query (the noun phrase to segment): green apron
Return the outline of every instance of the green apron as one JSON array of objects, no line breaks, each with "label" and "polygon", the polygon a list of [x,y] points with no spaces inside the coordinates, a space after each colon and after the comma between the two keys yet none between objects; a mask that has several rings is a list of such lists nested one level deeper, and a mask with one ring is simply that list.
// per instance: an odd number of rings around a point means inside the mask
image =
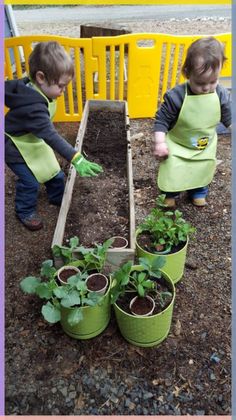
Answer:
[{"label": "green apron", "polygon": [[[44,140],[37,137],[31,133],[25,134],[21,136],[12,136],[6,133],[11,139],[21,154],[25,161],[27,165],[32,172],[39,183],[44,183],[50,180],[60,172],[60,166],[57,160],[53,150],[50,146],[46,144]],[[56,110],[56,102],[55,100],[51,102],[48,99],[35,85],[31,83],[31,86],[36,90],[47,100],[50,119],[52,119],[55,114]]]},{"label": "green apron", "polygon": [[206,186],[212,181],[216,166],[216,160],[217,138],[216,127],[220,119],[221,112],[220,107],[220,102],[216,92],[202,95],[187,95],[187,84],[186,87],[186,92],[183,104],[177,121],[174,127],[167,133],[166,138],[169,151],[169,157],[160,163],[158,178],[158,188],[164,192],[171,192],[184,191]]}]

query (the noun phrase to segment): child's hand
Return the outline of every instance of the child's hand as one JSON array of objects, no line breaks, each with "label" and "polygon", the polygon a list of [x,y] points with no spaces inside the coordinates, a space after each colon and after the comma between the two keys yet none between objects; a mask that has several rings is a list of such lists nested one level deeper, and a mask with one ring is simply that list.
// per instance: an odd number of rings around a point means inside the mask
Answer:
[{"label": "child's hand", "polygon": [[91,162],[87,160],[78,152],[73,158],[71,163],[72,163],[76,170],[82,178],[83,177],[89,177],[96,176],[100,173],[104,171],[103,170],[101,166],[95,163]]},{"label": "child's hand", "polygon": [[156,158],[166,159],[168,157],[169,153],[168,147],[166,141],[166,137],[164,132],[155,132],[154,135],[154,140],[153,153]]},{"label": "child's hand", "polygon": [[154,142],[154,146],[153,151],[154,156],[158,158],[167,158],[169,154],[167,143],[165,141],[160,143],[158,142]]}]

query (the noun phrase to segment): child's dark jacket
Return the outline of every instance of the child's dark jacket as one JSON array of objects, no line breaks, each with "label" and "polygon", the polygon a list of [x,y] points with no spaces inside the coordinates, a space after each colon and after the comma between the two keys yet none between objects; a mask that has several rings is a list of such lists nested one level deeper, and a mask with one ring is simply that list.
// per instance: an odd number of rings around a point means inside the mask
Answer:
[{"label": "child's dark jacket", "polygon": [[[154,129],[155,132],[164,132],[166,133],[172,129],[176,123],[178,119],[179,114],[185,98],[186,86],[187,86],[188,95],[193,95],[193,94],[188,83],[183,83],[166,92],[164,96],[164,100],[160,107],[157,111],[155,116]],[[231,124],[231,108],[230,95],[228,91],[223,86],[219,84],[216,88],[216,92],[219,98],[220,105],[221,109],[221,122],[228,128]]]},{"label": "child's dark jacket", "polygon": [[[30,80],[26,77],[22,79],[7,81],[5,83],[5,104],[9,109],[5,117],[5,132],[14,136],[20,136],[27,133],[31,133],[38,137],[43,139],[51,148],[57,152],[68,161],[70,162],[76,152],[76,151],[64,138],[59,135],[50,119],[48,104],[45,98],[33,88],[27,85]],[[19,151],[9,137],[5,134],[5,159],[7,163],[25,162]]]}]

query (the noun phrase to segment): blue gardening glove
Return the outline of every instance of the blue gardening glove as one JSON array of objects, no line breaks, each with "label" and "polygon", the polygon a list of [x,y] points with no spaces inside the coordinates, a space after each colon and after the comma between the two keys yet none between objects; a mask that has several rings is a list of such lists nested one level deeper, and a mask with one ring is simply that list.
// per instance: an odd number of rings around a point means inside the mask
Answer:
[{"label": "blue gardening glove", "polygon": [[100,173],[104,171],[103,170],[101,166],[95,163],[91,162],[87,160],[82,156],[80,152],[79,152],[74,155],[74,156],[71,162],[81,177],[89,177],[96,176]]}]

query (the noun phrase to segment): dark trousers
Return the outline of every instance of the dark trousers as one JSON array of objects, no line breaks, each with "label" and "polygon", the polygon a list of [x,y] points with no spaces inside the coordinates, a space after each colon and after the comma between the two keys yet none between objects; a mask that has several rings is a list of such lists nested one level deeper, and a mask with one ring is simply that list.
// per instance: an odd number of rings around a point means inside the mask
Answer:
[{"label": "dark trousers", "polygon": [[[208,186],[204,186],[206,187],[202,187],[190,190],[187,191],[188,195],[190,199],[197,198],[204,198],[207,196],[208,192]],[[167,197],[178,197],[180,193],[181,192],[162,192],[167,195],[165,196]]]},{"label": "dark trousers", "polygon": [[[18,178],[16,184],[15,209],[17,215],[20,219],[24,219],[25,217],[29,216],[36,211],[37,205],[37,201],[40,185],[40,184],[35,177],[31,171],[25,163],[7,163],[8,167],[13,171]],[[55,177],[48,181],[43,185],[45,185],[49,201],[51,204],[60,205],[62,200],[63,195],[65,186],[65,176],[63,171],[60,171]]]}]

